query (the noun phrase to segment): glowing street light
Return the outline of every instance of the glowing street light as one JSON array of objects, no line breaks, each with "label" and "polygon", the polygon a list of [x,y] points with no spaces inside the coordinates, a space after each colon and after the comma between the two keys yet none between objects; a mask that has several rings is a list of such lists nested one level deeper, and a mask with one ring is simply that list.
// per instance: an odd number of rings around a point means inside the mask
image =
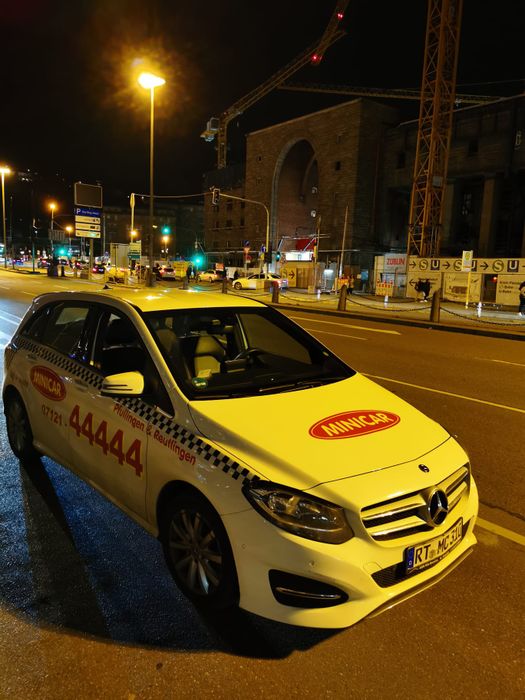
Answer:
[{"label": "glowing street light", "polygon": [[2,210],[3,232],[4,254],[4,267],[7,268],[7,257],[6,224],[5,201],[5,176],[11,173],[10,167],[5,166],[0,167],[1,178],[2,200]]},{"label": "glowing street light", "polygon": [[169,237],[168,235],[164,235],[163,234],[162,239],[164,246],[164,250],[166,262],[168,259],[168,247]]},{"label": "glowing street light", "polygon": [[150,90],[150,161],[149,165],[150,169],[149,215],[148,236],[147,240],[148,246],[149,267],[146,286],[155,286],[155,277],[153,274],[153,220],[154,195],[154,96],[155,88],[159,87],[165,84],[165,79],[148,72],[144,72],[139,75],[138,80],[139,84],[144,88]]}]

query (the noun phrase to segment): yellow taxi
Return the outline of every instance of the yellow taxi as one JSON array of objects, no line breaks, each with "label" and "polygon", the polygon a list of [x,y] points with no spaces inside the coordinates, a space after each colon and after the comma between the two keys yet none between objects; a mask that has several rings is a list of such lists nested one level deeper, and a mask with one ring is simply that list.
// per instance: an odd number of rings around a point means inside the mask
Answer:
[{"label": "yellow taxi", "polygon": [[236,606],[277,621],[310,627],[342,628],[394,604],[432,584],[455,567],[473,549],[478,497],[467,454],[447,431],[406,402],[354,371],[304,330],[275,309],[251,299],[169,288],[136,290],[124,289],[46,294],[35,299],[5,351],[4,409],[11,449],[23,461],[44,454],[77,474],[162,542],[167,564],[179,588],[196,604],[212,610]]}]

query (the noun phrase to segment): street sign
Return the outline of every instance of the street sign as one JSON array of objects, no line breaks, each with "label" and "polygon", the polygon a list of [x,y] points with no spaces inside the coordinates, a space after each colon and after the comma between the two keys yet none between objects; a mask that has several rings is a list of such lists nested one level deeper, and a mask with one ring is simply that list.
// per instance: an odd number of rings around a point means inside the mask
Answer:
[{"label": "street sign", "polygon": [[473,265],[473,250],[462,250],[461,271],[464,272],[471,272]]},{"label": "street sign", "polygon": [[77,223],[77,221],[75,227],[76,231],[83,231],[100,232],[101,228],[101,224],[83,223]]},{"label": "street sign", "polygon": [[[525,275],[525,258],[472,258],[470,271],[485,274],[516,274]],[[408,271],[416,274],[429,271],[436,272],[452,273],[457,272],[468,272],[468,269],[462,271],[462,258],[420,258],[416,256],[410,256],[408,264]]]},{"label": "street sign", "polygon": [[132,260],[140,260],[141,254],[141,241],[137,241],[135,242],[131,242],[128,247],[128,257]]},{"label": "street sign", "polygon": [[98,224],[100,224],[100,217],[94,217],[77,215],[74,220],[79,223]]},{"label": "street sign", "polygon": [[83,216],[101,218],[101,209],[96,208],[92,207],[75,207],[75,216]]}]

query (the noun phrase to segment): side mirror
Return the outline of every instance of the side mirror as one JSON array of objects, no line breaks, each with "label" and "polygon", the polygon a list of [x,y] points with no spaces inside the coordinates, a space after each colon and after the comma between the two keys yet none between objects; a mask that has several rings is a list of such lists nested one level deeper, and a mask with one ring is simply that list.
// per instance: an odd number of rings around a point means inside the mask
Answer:
[{"label": "side mirror", "polygon": [[109,375],[104,379],[101,390],[101,394],[105,396],[113,396],[117,397],[132,396],[141,396],[144,392],[144,377],[139,371],[133,371]]}]

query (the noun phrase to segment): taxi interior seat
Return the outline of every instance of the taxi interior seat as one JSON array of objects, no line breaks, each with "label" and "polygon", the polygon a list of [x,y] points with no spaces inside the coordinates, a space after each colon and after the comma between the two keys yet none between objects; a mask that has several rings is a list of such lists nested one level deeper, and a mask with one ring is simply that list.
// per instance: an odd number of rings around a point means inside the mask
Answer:
[{"label": "taxi interior seat", "polygon": [[101,370],[105,377],[112,374],[133,371],[144,373],[146,354],[135,329],[127,319],[119,318],[112,321],[105,330],[101,352]]},{"label": "taxi interior seat", "polygon": [[212,373],[221,373],[221,364],[226,357],[226,350],[216,337],[209,335],[203,335],[198,338],[195,348],[193,361],[194,367],[194,376],[210,371]]}]

